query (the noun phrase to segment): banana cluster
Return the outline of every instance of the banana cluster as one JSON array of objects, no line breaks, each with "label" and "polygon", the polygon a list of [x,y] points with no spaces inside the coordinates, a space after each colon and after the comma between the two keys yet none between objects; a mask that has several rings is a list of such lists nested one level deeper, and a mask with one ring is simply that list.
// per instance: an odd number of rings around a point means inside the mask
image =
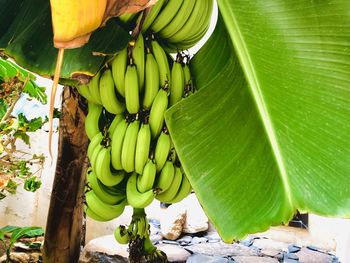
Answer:
[{"label": "banana cluster", "polygon": [[[213,0],[159,0],[152,8],[150,12],[145,19],[142,28],[142,32],[150,31],[156,33],[164,42],[166,48],[170,53],[179,50],[185,50],[193,46],[202,38],[209,28],[211,16],[213,8]],[[141,14],[138,19],[141,20],[142,16]]]},{"label": "banana cluster", "polygon": [[[128,47],[121,51],[109,63],[108,67],[97,73],[87,85],[81,85],[76,88],[88,100],[88,113],[85,120],[85,129],[90,142],[87,153],[91,166],[87,174],[86,213],[92,218],[99,221],[107,221],[118,217],[123,211],[127,204],[137,209],[142,209],[148,206],[155,198],[162,202],[169,203],[175,203],[180,201],[190,193],[192,189],[189,181],[184,173],[164,121],[164,114],[166,110],[194,92],[189,65],[189,57],[183,53],[178,53],[175,60],[165,52],[152,34],[144,38],[141,33],[136,40],[129,43]],[[119,229],[118,236],[121,240],[126,235],[124,229]]]}]

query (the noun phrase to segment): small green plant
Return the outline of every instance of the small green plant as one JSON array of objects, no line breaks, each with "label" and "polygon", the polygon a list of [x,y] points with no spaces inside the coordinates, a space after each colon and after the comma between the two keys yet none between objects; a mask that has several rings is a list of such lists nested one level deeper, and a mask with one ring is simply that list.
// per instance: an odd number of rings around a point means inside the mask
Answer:
[{"label": "small green plant", "polygon": [[[16,116],[13,115],[14,108],[19,99],[26,94],[28,102],[35,99],[42,104],[46,104],[47,100],[44,87],[40,87],[36,85],[34,75],[22,69],[10,61],[0,57],[0,200],[6,197],[6,193],[15,194],[19,183],[24,182],[24,189],[33,192],[37,190],[41,185],[40,177],[39,175],[44,163],[45,157],[41,154],[33,154],[28,151],[18,150],[16,143],[18,139],[22,140],[30,148],[30,140],[29,133],[39,130],[48,121],[46,115],[44,118],[40,117],[29,119],[21,112]],[[39,168],[35,171],[31,168],[35,163]]]},{"label": "small green plant", "polygon": [[[23,237],[32,237],[41,236],[44,234],[44,230],[40,227],[22,227],[10,226],[6,226],[2,228],[0,228],[0,240],[6,252],[6,263],[10,263],[10,256],[11,250],[13,246],[17,240]],[[7,234],[11,234],[8,244],[6,241],[5,236]]]}]

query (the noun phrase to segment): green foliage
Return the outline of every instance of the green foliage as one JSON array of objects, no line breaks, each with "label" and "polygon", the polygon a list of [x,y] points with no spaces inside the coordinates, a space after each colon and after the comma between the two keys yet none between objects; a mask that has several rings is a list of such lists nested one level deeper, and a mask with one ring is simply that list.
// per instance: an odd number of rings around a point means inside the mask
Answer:
[{"label": "green foliage", "polygon": [[[0,228],[0,241],[1,241],[6,252],[7,257],[6,262],[10,262],[10,254],[12,247],[16,241],[17,242],[20,238],[25,237],[32,237],[41,236],[44,234],[44,230],[40,227],[22,227],[10,226],[6,226],[2,228]],[[10,240],[9,244],[6,243],[5,236],[7,234],[11,234]]]},{"label": "green foliage", "polygon": [[167,124],[181,162],[205,211],[225,241],[230,242],[253,232],[264,231],[270,226],[287,222],[296,210],[328,216],[350,217],[350,161],[350,29],[350,1],[334,0],[325,3],[321,1],[274,1],[218,0],[221,15],[213,36],[193,59],[192,70],[198,92],[169,109],[166,115]]}]

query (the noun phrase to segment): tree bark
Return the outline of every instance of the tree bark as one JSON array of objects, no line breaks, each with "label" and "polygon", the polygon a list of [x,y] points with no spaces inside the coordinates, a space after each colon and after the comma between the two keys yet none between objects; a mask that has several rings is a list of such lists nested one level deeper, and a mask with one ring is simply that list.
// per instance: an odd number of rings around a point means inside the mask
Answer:
[{"label": "tree bark", "polygon": [[62,113],[60,117],[58,151],[58,156],[49,210],[46,227],[43,254],[44,262],[66,263],[67,262],[78,262],[82,237],[83,207],[85,176],[87,165],[86,153],[88,142],[84,127],[85,114],[79,102],[79,96],[76,91],[66,86],[63,91]]}]

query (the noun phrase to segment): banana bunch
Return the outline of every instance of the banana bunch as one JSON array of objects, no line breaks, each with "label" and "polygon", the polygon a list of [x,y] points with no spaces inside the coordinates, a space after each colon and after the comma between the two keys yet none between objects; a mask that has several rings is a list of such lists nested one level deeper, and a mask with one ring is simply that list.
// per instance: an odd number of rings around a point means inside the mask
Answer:
[{"label": "banana bunch", "polygon": [[[191,192],[192,188],[190,183],[184,172],[164,120],[166,110],[192,94],[194,90],[189,64],[190,60],[188,55],[183,52],[178,52],[174,59],[165,51],[155,35],[146,33],[145,37],[141,34],[115,56],[92,78],[88,84],[77,86],[78,91],[88,101],[88,113],[85,119],[85,130],[90,141],[87,152],[90,167],[86,176],[85,211],[90,218],[102,222],[114,219],[122,214],[126,205],[130,205],[135,211],[129,226],[117,226],[114,232],[115,239],[122,244],[137,244],[142,241],[145,258],[151,262],[166,262],[166,255],[154,247],[149,238],[149,226],[144,209],[156,199],[165,203],[175,203],[181,201]],[[152,10],[156,10],[157,4]]]},{"label": "banana bunch", "polygon": [[[213,6],[213,0],[158,0],[144,20],[142,28],[142,32],[150,31],[155,33],[164,41],[166,48],[169,52],[175,52],[178,50],[185,50],[195,45],[205,34],[209,28]],[[139,23],[143,14],[140,14],[138,18]]]}]

